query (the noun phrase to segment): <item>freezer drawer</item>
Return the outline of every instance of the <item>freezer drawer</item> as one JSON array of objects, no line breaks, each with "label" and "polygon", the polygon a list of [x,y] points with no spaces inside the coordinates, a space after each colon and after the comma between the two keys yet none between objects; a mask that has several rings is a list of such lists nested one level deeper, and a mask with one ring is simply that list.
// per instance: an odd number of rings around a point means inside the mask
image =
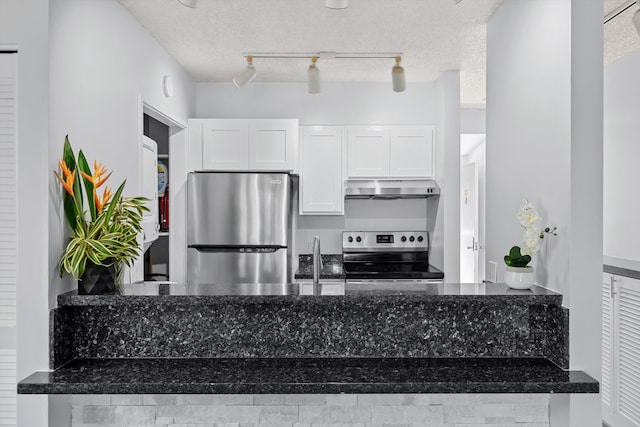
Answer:
[{"label": "freezer drawer", "polygon": [[263,248],[249,249],[205,249],[187,248],[187,282],[190,290],[194,287],[220,284],[265,283],[276,283],[283,284],[289,282],[287,263],[288,249],[284,248],[267,249]]}]

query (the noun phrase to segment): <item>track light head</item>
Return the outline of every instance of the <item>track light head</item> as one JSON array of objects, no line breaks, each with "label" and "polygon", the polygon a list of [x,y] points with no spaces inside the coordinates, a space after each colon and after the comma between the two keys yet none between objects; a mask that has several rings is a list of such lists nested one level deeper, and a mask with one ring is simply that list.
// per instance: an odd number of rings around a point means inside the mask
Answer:
[{"label": "track light head", "polygon": [[401,56],[396,56],[395,59],[396,63],[392,69],[392,80],[393,90],[396,92],[403,92],[406,88],[406,84],[405,73],[403,68],[400,64],[401,60]]},{"label": "track light head", "polygon": [[249,55],[246,58],[248,63],[246,68],[242,72],[235,76],[232,80],[236,87],[241,88],[251,81],[255,78],[257,74],[256,70],[252,64],[253,56]]},{"label": "track light head", "polygon": [[325,0],[325,7],[332,9],[343,9],[347,8],[348,4],[348,0]]},{"label": "track light head", "polygon": [[633,14],[632,19],[632,21],[638,34],[640,35],[640,8]]},{"label": "track light head", "polygon": [[308,69],[308,92],[311,94],[315,94],[320,93],[320,70],[317,68],[316,63],[318,59],[318,56],[313,56],[311,59],[312,63]]}]

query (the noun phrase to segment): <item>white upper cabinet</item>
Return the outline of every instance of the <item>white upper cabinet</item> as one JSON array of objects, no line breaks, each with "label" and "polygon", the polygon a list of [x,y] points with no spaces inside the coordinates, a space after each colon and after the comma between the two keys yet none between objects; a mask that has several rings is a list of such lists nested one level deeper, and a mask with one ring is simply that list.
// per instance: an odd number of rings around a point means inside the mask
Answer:
[{"label": "white upper cabinet", "polygon": [[344,215],[344,198],[343,193],[344,189],[343,178],[344,163],[343,148],[343,128],[338,126],[302,126],[301,130],[300,151],[300,178],[301,182],[300,199],[300,214],[329,215]]},{"label": "white upper cabinet", "polygon": [[214,170],[245,170],[249,168],[249,155],[248,120],[226,119],[203,120],[202,143],[202,168]]},{"label": "white upper cabinet", "polygon": [[385,127],[356,126],[347,128],[348,140],[348,173],[349,177],[372,177],[389,176],[389,152],[390,148],[389,129]]},{"label": "white upper cabinet", "polygon": [[248,139],[249,143],[249,169],[254,170],[295,170],[295,159],[298,134],[298,119],[250,119],[248,129],[249,135]]},{"label": "white upper cabinet", "polygon": [[[298,119],[199,119],[192,121],[194,125],[202,125],[201,142],[202,164],[200,169],[211,170],[259,171],[292,171],[296,169],[296,160],[298,137]],[[193,132],[194,138],[190,141],[197,146],[197,128]]]},{"label": "white upper cabinet", "polygon": [[433,148],[434,128],[430,126],[357,126],[348,128],[348,177],[353,178],[366,177],[373,178],[386,177],[429,178],[433,177]]},{"label": "white upper cabinet", "polygon": [[391,129],[390,138],[390,176],[407,177],[433,177],[433,128],[426,126],[407,126],[405,127],[395,127]]}]

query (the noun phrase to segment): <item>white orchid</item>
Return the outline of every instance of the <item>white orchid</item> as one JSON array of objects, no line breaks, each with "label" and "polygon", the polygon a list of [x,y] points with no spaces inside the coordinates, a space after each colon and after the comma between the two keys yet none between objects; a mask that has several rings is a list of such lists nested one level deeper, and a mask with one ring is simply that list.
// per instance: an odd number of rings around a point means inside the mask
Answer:
[{"label": "white orchid", "polygon": [[524,199],[516,215],[521,225],[525,230],[523,237],[523,248],[515,246],[511,249],[509,255],[505,256],[505,263],[509,266],[524,267],[531,261],[531,257],[537,253],[540,247],[540,242],[544,237],[545,234],[557,235],[556,228],[550,229],[549,227],[543,228],[539,225],[542,220],[536,210],[534,205],[526,199]]}]

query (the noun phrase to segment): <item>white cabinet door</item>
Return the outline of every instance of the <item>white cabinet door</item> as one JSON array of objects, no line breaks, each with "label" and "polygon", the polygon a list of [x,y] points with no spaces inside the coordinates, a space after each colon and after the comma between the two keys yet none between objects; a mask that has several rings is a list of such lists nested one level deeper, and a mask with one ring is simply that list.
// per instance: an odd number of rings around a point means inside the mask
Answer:
[{"label": "white cabinet door", "polygon": [[248,168],[251,170],[270,170],[291,171],[297,168],[295,159],[298,134],[298,119],[253,119],[249,121],[249,132],[248,139],[249,143],[248,154]]},{"label": "white cabinet door", "polygon": [[211,119],[203,121],[202,138],[202,168],[206,170],[247,170],[249,166],[248,120],[240,119]]},{"label": "white cabinet door", "polygon": [[390,176],[395,177],[433,177],[433,136],[434,132],[433,127],[427,126],[397,126],[390,129]]},{"label": "white cabinet door", "polygon": [[301,193],[300,214],[344,214],[343,177],[343,146],[342,137],[343,131],[342,127],[324,126],[306,126],[301,128],[301,156],[300,167]]},{"label": "white cabinet door", "polygon": [[348,177],[389,177],[390,165],[389,158],[390,150],[389,127],[359,127],[350,127],[347,129],[348,137]]}]

